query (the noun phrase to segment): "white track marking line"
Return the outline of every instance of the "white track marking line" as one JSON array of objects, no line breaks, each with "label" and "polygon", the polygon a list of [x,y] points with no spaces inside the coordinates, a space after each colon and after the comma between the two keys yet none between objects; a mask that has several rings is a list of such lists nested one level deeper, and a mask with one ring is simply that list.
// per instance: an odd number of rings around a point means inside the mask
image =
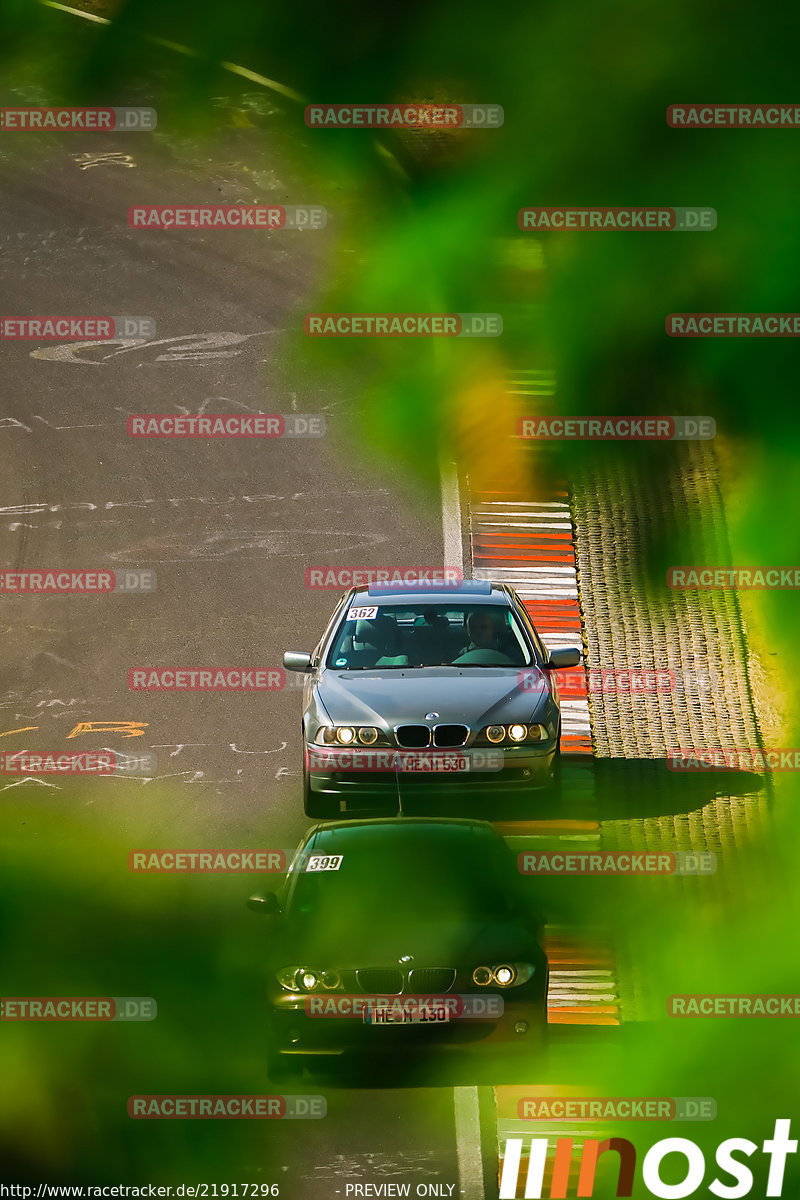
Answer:
[{"label": "white track marking line", "polygon": [[598,1004],[618,1007],[618,997],[616,993],[586,995],[582,993],[565,994],[554,997],[548,998],[548,1007],[554,1010],[571,1009],[577,1005],[591,1009],[589,1002],[592,1001]]},{"label": "white track marking line", "polygon": [[[510,508],[505,510],[499,509],[494,509],[485,512],[478,508],[472,513],[481,523],[488,524],[494,523],[488,518],[505,517],[509,518],[516,517],[535,517],[542,518],[547,527],[571,529],[571,523],[568,512],[552,510],[537,510]],[[514,522],[505,522],[502,524],[514,524]]]},{"label": "white track marking line", "polygon": [[[543,566],[539,567],[525,566],[497,566],[490,569],[496,574],[511,574],[520,580],[535,583],[551,581],[562,584],[572,582],[577,576],[576,568],[568,566]],[[488,568],[479,568],[485,571],[491,570]]]},{"label": "white track marking line", "polygon": [[[484,1200],[484,1176],[478,1087],[454,1087],[454,1112],[456,1147],[460,1196],[465,1200]],[[464,569],[460,498],[457,467],[453,462],[440,461],[444,566],[455,568],[463,573]]]},{"label": "white track marking line", "polygon": [[[567,502],[549,501],[528,501],[515,499],[513,503],[514,507],[538,508],[555,511],[558,510],[569,511],[569,505]],[[508,505],[507,501],[483,501],[482,506],[488,508],[494,506]]]},{"label": "white track marking line", "polygon": [[43,0],[44,4],[49,7],[89,20],[93,22],[105,25],[112,24],[109,19],[102,17],[56,2],[56,0]]},{"label": "white track marking line", "polygon": [[[259,74],[245,67],[224,60],[220,65],[222,69],[277,92],[298,103],[304,103],[306,98],[287,86]],[[111,20],[60,3],[56,0],[41,0],[45,6],[100,24],[107,25],[113,24]],[[186,56],[197,57],[197,52],[190,47],[155,36],[149,36],[148,40]]]},{"label": "white track marking line", "polygon": [[454,463],[442,461],[440,467],[444,556],[444,566],[454,568],[463,573],[464,569],[460,498],[457,467]]},{"label": "white track marking line", "polygon": [[303,103],[305,98],[299,93],[288,87],[261,75],[249,69],[224,60],[220,65],[223,69],[282,94],[299,103]]},{"label": "white track marking line", "polygon": [[600,970],[594,971],[584,967],[583,967],[578,971],[559,971],[560,976],[606,976],[610,979],[614,973],[613,971]]},{"label": "white track marking line", "polygon": [[519,521],[488,521],[484,520],[479,523],[485,526],[491,526],[505,529],[512,528],[560,530],[571,530],[571,525],[560,520],[555,520],[551,523],[541,522]]},{"label": "white track marking line", "polygon": [[459,1185],[460,1195],[466,1200],[485,1200],[479,1102],[479,1094],[476,1086],[454,1088],[454,1106]]}]

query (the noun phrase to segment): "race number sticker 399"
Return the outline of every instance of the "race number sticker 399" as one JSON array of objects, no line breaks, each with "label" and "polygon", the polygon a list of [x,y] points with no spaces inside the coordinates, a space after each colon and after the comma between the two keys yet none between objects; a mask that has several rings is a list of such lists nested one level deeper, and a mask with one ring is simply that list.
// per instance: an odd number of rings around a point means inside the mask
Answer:
[{"label": "race number sticker 399", "polygon": [[347,618],[349,621],[358,620],[366,620],[376,618],[378,610],[377,606],[371,607],[355,607],[348,610]]},{"label": "race number sticker 399", "polygon": [[316,855],[309,857],[306,867],[307,872],[327,871],[330,870],[339,871],[343,859],[343,855],[325,856]]}]

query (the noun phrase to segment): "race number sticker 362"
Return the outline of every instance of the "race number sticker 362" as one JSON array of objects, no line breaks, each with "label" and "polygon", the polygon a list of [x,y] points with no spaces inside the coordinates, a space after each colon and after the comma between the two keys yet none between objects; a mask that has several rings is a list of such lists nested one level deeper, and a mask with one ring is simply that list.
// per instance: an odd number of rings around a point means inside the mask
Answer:
[{"label": "race number sticker 362", "polygon": [[347,618],[349,621],[358,620],[366,620],[376,618],[378,610],[377,606],[370,607],[355,607],[348,610]]}]

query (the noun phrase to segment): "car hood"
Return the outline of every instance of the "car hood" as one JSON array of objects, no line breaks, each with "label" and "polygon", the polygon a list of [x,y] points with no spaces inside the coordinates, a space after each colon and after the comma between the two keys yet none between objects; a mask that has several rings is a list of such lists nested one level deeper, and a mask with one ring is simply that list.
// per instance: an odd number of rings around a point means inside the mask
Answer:
[{"label": "car hood", "polygon": [[[319,699],[334,723],[369,724],[383,727],[423,721],[428,712],[436,712],[441,723],[459,722],[475,726],[510,721],[530,722],[546,702],[549,693],[544,673],[537,668],[446,668],[376,670],[365,672],[344,672],[325,670],[317,685]],[[519,680],[523,672],[526,677],[524,691],[519,686]]]},{"label": "car hood", "polygon": [[318,969],[352,970],[361,968],[470,967],[507,961],[526,961],[541,954],[534,933],[522,921],[484,922],[449,921],[436,923],[383,920],[378,928],[367,920],[344,932],[322,916],[312,927],[290,920],[285,921],[273,952],[276,970],[293,963]]}]

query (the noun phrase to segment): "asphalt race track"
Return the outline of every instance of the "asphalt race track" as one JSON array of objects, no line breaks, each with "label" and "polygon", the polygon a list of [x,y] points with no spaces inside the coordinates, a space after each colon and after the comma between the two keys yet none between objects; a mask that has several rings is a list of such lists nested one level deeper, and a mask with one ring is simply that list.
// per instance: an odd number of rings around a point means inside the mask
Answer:
[{"label": "asphalt race track", "polygon": [[[330,231],[249,233],[132,231],[125,223],[128,206],[168,194],[199,202],[217,182],[214,162],[202,174],[140,138],[87,134],[73,140],[53,139],[44,151],[14,144],[0,163],[3,291],[19,313],[106,313],[155,316],[156,339],[91,346],[5,341],[2,348],[3,404],[0,420],[3,490],[0,518],[6,565],[19,571],[48,567],[156,571],[157,590],[147,595],[3,597],[3,745],[7,750],[51,751],[79,747],[156,754],[157,769],[152,777],[82,780],[79,791],[53,776],[2,782],[0,788],[26,810],[11,834],[11,846],[31,845],[67,803],[102,811],[103,821],[136,830],[137,846],[253,845],[294,847],[308,825],[301,802],[300,692],[144,694],[128,690],[127,672],[138,665],[280,667],[283,650],[313,647],[340,592],[305,588],[306,566],[443,562],[441,511],[412,497],[409,481],[385,462],[340,452],[359,431],[346,397],[302,378],[282,379],[276,349],[329,249]],[[302,1196],[310,1179],[324,1180],[324,1194],[336,1195],[356,1163],[373,1178],[457,1182],[453,1088],[368,1089],[324,1090],[329,1106],[312,1164],[308,1158],[303,1121],[270,1128],[270,1156],[286,1195]],[[129,413],[308,413],[324,417],[332,436],[252,440],[130,440],[125,431]],[[253,890],[252,879],[234,875],[226,900]],[[133,156],[135,167],[114,162],[114,155]],[[261,1166],[238,1158],[245,1175]],[[80,155],[101,158],[87,170]]]}]

